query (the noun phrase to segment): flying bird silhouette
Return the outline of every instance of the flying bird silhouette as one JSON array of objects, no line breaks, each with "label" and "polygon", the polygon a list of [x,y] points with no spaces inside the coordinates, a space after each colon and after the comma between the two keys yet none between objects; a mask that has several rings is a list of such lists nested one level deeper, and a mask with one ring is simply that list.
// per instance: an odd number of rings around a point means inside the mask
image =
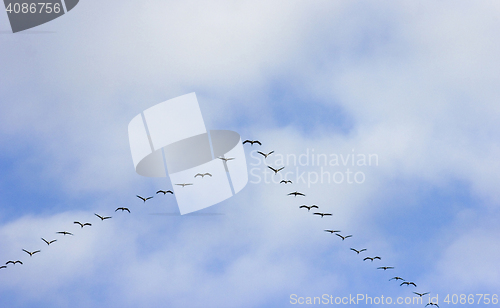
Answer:
[{"label": "flying bird silhouette", "polygon": [[31,258],[32,255],[37,253],[41,251],[39,250],[31,252],[24,249],[21,250],[29,254]]},{"label": "flying bird silhouette", "polygon": [[431,302],[431,303],[426,304],[425,307],[428,307],[426,306],[431,305],[432,306],[433,305],[439,308],[438,304],[434,303]]},{"label": "flying bird silhouette", "polygon": [[180,184],[174,184],[176,185],[184,187],[189,185],[193,185],[193,183],[182,183]]},{"label": "flying bird silhouette", "polygon": [[340,230],[325,230],[323,231],[328,232],[332,234],[334,233],[341,232]]},{"label": "flying bird silhouette", "polygon": [[74,235],[72,233],[64,231],[55,232],[58,234],[63,234],[64,236],[67,235]]},{"label": "flying bird silhouette", "polygon": [[226,162],[230,160],[234,160],[236,158],[231,158],[217,157],[220,159],[224,161],[225,162]]},{"label": "flying bird silhouette", "polygon": [[121,210],[123,212],[124,211],[128,211],[130,214],[130,210],[128,208],[124,207],[120,207],[116,209],[115,212],[119,210]]},{"label": "flying bird silhouette", "polygon": [[421,297],[425,295],[431,293],[429,292],[424,293],[412,292],[415,294],[420,296]]},{"label": "flying bird silhouette", "polygon": [[74,220],[74,224],[76,224],[80,225],[81,229],[82,228],[85,226],[92,226],[92,224],[87,222],[82,224],[81,222],[75,221]]},{"label": "flying bird silhouette", "polygon": [[332,214],[330,213],[315,213],[312,215],[321,215],[322,219],[324,216],[332,216]]},{"label": "flying bird silhouette", "polygon": [[262,155],[267,159],[267,157],[273,153],[275,152],[273,151],[272,151],[266,154],[260,151],[256,152]]},{"label": "flying bird silhouette", "polygon": [[342,239],[343,242],[346,238],[352,237],[352,235],[343,236],[337,233],[334,234],[338,236]]},{"label": "flying bird silhouette", "polygon": [[267,167],[269,168],[276,173],[275,174],[275,175],[281,170],[285,168],[283,167],[282,167],[278,169],[276,169],[270,166]]},{"label": "flying bird silhouette", "polygon": [[15,265],[17,263],[23,264],[24,263],[19,260],[14,261],[10,260],[11,261],[7,261],[6,264],[6,265],[10,264],[10,263]]},{"label": "flying bird silhouette", "polygon": [[404,282],[400,284],[400,286],[405,285],[410,286],[408,285],[412,285],[416,287],[418,286],[413,282]]},{"label": "flying bird silhouette", "polygon": [[43,238],[40,238],[48,245],[49,245],[58,240],[55,239],[50,241],[48,241]]},{"label": "flying bird silhouette", "polygon": [[260,145],[262,145],[260,141],[256,140],[245,140],[243,143],[243,144],[248,143],[249,143],[253,146],[254,143],[256,143]]},{"label": "flying bird silhouette", "polygon": [[193,177],[201,176],[202,178],[206,175],[210,176],[211,177],[213,176],[209,173],[202,173],[204,174],[199,173],[197,174]]},{"label": "flying bird silhouette", "polygon": [[161,193],[163,193],[165,195],[167,193],[173,194],[174,193],[170,190],[164,191],[166,190],[158,190],[156,193],[156,194]]},{"label": "flying bird silhouette", "polygon": [[287,195],[294,195],[296,198],[297,195],[301,196],[305,196],[305,194],[295,191],[296,192],[292,192]]},{"label": "flying bird silhouette", "polygon": [[292,181],[290,180],[281,180],[280,183],[288,184],[288,183],[292,184]]},{"label": "flying bird silhouette", "polygon": [[366,257],[362,260],[364,261],[367,260],[371,260],[372,263],[374,261],[374,259],[378,259],[380,260],[382,259],[378,256],[374,257]]},{"label": "flying bird silhouette", "polygon": [[366,249],[357,250],[353,248],[350,248],[350,250],[352,250],[356,252],[358,254],[362,252],[368,250]]},{"label": "flying bird silhouette", "polygon": [[388,269],[394,269],[394,267],[379,267],[376,269],[383,269],[384,271]]},{"label": "flying bird silhouette", "polygon": [[394,277],[388,280],[390,281],[394,279],[397,281],[397,280],[401,280],[404,281],[406,280],[400,277],[396,276],[397,277]]},{"label": "flying bird silhouette", "polygon": [[144,203],[148,200],[153,198],[153,196],[152,196],[145,198],[141,196],[137,195],[136,194],[137,197],[144,201]]},{"label": "flying bird silhouette", "polygon": [[312,208],[316,208],[319,209],[319,207],[315,205],[308,206],[306,205],[301,205],[303,206],[299,206],[299,208],[306,208],[308,209],[308,213]]},{"label": "flying bird silhouette", "polygon": [[104,217],[95,213],[95,215],[101,219],[102,222],[103,220],[113,218],[111,217]]},{"label": "flying bird silhouette", "polygon": [[7,266],[3,265],[4,266],[0,266],[0,269],[7,268]]}]

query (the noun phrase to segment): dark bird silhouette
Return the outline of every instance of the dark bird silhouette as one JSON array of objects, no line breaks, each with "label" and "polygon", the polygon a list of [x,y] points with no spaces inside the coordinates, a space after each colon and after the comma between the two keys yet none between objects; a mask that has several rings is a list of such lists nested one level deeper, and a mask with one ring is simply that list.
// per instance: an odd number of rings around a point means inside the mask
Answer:
[{"label": "dark bird silhouette", "polygon": [[40,238],[48,245],[49,245],[58,240],[55,239],[50,241],[48,241],[43,238]]},{"label": "dark bird silhouette", "polygon": [[281,170],[285,168],[283,167],[282,167],[278,169],[276,169],[270,166],[267,167],[269,168],[276,173],[275,174],[275,175]]},{"label": "dark bird silhouette", "polygon": [[280,183],[289,184],[287,183],[292,183],[292,181],[290,180],[281,180]]},{"label": "dark bird silhouette", "polygon": [[297,195],[301,196],[305,196],[305,194],[295,191],[296,192],[292,192],[287,195],[294,195],[296,198]]},{"label": "dark bird silhouette", "polygon": [[153,198],[153,196],[152,196],[145,198],[141,196],[137,195],[136,194],[137,197],[144,201],[144,203],[148,200]]},{"label": "dark bird silhouette", "polygon": [[428,307],[426,306],[431,305],[432,306],[433,305],[439,308],[438,304],[432,303],[433,302],[426,304],[425,307]]},{"label": "dark bird silhouette", "polygon": [[334,233],[341,232],[340,230],[325,230],[323,231],[328,232],[332,234]]},{"label": "dark bird silhouette", "polygon": [[346,238],[352,237],[352,235],[343,236],[337,233],[334,234],[338,236],[342,239],[343,242]]},{"label": "dark bird silhouette", "polygon": [[330,213],[315,213],[312,215],[321,215],[322,219],[324,216],[332,216],[332,214]]},{"label": "dark bird silhouette", "polygon": [[226,162],[230,160],[234,160],[236,158],[229,158],[219,157],[219,159],[224,160],[222,161]]},{"label": "dark bird silhouette", "polygon": [[202,178],[206,175],[210,176],[211,177],[213,176],[209,173],[202,173],[204,174],[199,173],[197,174],[193,177],[201,176]]},{"label": "dark bird silhouette", "polygon": [[412,285],[416,287],[418,286],[413,282],[404,282],[400,284],[400,286],[405,285],[410,286],[408,285]]},{"label": "dark bird silhouette", "polygon": [[262,155],[267,159],[267,157],[273,153],[275,152],[273,151],[272,151],[266,154],[260,151],[256,152]]},{"label": "dark bird silhouette", "polygon": [[172,194],[174,193],[170,190],[164,191],[166,190],[160,190],[156,192],[156,194],[161,193],[165,194],[164,195],[168,193]]},{"label": "dark bird silhouette", "polygon": [[193,185],[193,183],[182,183],[180,184],[174,184],[176,185],[184,187],[189,185]]},{"label": "dark bird silhouette", "polygon": [[388,280],[390,281],[394,279],[397,281],[397,280],[401,280],[404,281],[406,280],[400,277],[396,276],[397,277],[394,277]]},{"label": "dark bird silhouette", "polygon": [[30,256],[30,257],[34,254],[39,252],[42,250],[38,250],[36,251],[30,252],[24,249],[21,250],[29,254]]},{"label": "dark bird silhouette", "polygon": [[384,271],[388,269],[394,269],[394,267],[379,267],[376,269],[383,269]]},{"label": "dark bird silhouette", "polygon": [[3,265],[4,266],[0,266],[0,269],[7,268],[7,266]]},{"label": "dark bird silhouette", "polygon": [[10,260],[11,261],[7,261],[6,264],[7,265],[10,263],[15,265],[17,263],[23,264],[24,263],[19,260],[14,261]]},{"label": "dark bird silhouette", "polygon": [[130,210],[128,208],[124,207],[120,207],[116,209],[115,212],[119,210],[121,210],[123,212],[124,211],[128,211],[130,214]]},{"label": "dark bird silhouette", "polygon": [[245,140],[243,143],[243,144],[248,143],[249,143],[253,146],[254,143],[256,143],[260,145],[260,146],[262,145],[260,141],[256,140]]},{"label": "dark bird silhouette", "polygon": [[74,235],[72,233],[64,231],[59,231],[61,232],[57,232],[55,233],[66,235]]},{"label": "dark bird silhouette", "polygon": [[425,295],[431,293],[429,292],[424,293],[412,292],[415,294],[420,296],[421,297]]},{"label": "dark bird silhouette", "polygon": [[378,259],[380,260],[382,259],[378,256],[374,257],[366,257],[362,260],[364,261],[367,260],[371,260],[372,263],[374,261],[374,259]]},{"label": "dark bird silhouette", "polygon": [[85,226],[92,226],[92,224],[87,222],[82,224],[81,222],[75,221],[74,220],[74,224],[76,224],[80,225],[81,229],[82,228]]},{"label": "dark bird silhouette", "polygon": [[308,206],[306,205],[301,205],[303,206],[299,206],[299,208],[307,208],[309,213],[310,209],[314,208],[318,208],[319,210],[319,207],[315,205]]},{"label": "dark bird silhouette", "polygon": [[368,250],[366,249],[357,250],[353,248],[350,248],[350,250],[352,250],[356,252],[358,254],[362,252]]},{"label": "dark bird silhouette", "polygon": [[99,215],[95,213],[95,215],[101,219],[102,222],[103,220],[113,218],[111,217],[104,217]]}]

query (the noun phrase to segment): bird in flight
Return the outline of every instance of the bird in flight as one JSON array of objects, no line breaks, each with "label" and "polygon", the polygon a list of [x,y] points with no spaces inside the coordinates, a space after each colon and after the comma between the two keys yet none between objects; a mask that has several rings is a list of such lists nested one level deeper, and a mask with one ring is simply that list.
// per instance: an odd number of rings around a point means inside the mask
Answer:
[{"label": "bird in flight", "polygon": [[421,297],[425,295],[431,293],[429,292],[424,293],[412,292],[415,294],[420,296]]},{"label": "bird in flight", "polygon": [[296,192],[292,192],[287,195],[294,195],[296,198],[297,195],[301,196],[305,196],[305,194],[295,191]]},{"label": "bird in flight", "polygon": [[92,224],[87,222],[82,224],[81,222],[75,221],[74,220],[74,224],[77,224],[81,226],[82,229],[84,226],[92,226]]},{"label": "bird in flight", "polygon": [[24,249],[21,250],[29,254],[30,256],[30,257],[34,254],[40,252],[40,250],[35,251],[31,252],[28,251]]},{"label": "bird in flight", "polygon": [[256,143],[260,145],[262,145],[260,141],[256,140],[245,140],[243,143],[243,144],[248,143],[249,143],[253,146],[254,143]]},{"label": "bird in flight", "polygon": [[410,286],[408,285],[412,285],[416,287],[417,287],[415,283],[413,282],[404,282],[400,284],[400,286],[405,285]]},{"label": "bird in flight", "polygon": [[330,213],[315,213],[312,215],[321,215],[322,219],[324,216],[332,216],[332,214]]},{"label": "bird in flight", "polygon": [[323,231],[328,232],[332,234],[334,233],[341,232],[340,230],[325,230]]},{"label": "bird in flight", "polygon": [[384,271],[388,269],[394,269],[394,267],[379,267],[376,269],[383,269]]},{"label": "bird in flight", "polygon": [[58,240],[55,239],[50,241],[48,241],[43,238],[40,238],[48,245],[49,245]]},{"label": "bird in flight", "polygon": [[24,263],[19,260],[14,261],[10,260],[11,261],[7,261],[6,264],[7,265],[10,263],[15,265],[17,263],[23,264]]},{"label": "bird in flight", "polygon": [[428,307],[426,306],[431,305],[432,306],[433,305],[439,308],[438,304],[432,303],[433,302],[426,304],[425,307]]},{"label": "bird in flight", "polygon": [[314,208],[318,208],[319,210],[319,207],[315,205],[308,206],[306,205],[301,205],[303,206],[299,206],[299,208],[307,208],[309,213],[310,209]]},{"label": "bird in flight", "polygon": [[199,173],[197,174],[193,177],[201,176],[202,178],[207,175],[211,177],[213,176],[209,173],[202,173],[204,174]]},{"label": "bird in flight", "polygon": [[334,233],[341,238],[343,242],[346,238],[352,237],[352,235],[343,236],[337,233]]},{"label": "bird in flight", "polygon": [[72,233],[64,231],[59,231],[61,232],[57,232],[55,233],[66,235],[74,235]]},{"label": "bird in flight", "polygon": [[145,198],[141,196],[137,195],[136,194],[137,197],[144,201],[144,203],[148,200],[153,198],[153,196],[152,196]]},{"label": "bird in flight", "polygon": [[124,211],[128,211],[130,214],[130,210],[128,208],[124,207],[120,207],[116,209],[115,212],[119,210],[121,210],[123,212]]},{"label": "bird in flight", "polygon": [[174,184],[176,185],[184,187],[189,185],[193,185],[193,183],[182,183],[180,184]]},{"label": "bird in flight", "polygon": [[102,222],[103,220],[113,218],[111,217],[104,217],[99,215],[95,213],[95,215],[101,219]]},{"label": "bird in flight", "polygon": [[226,162],[230,160],[234,160],[236,158],[229,158],[219,157],[219,159],[224,160],[222,161]]},{"label": "bird in flight", "polygon": [[402,281],[406,280],[400,277],[396,276],[397,277],[394,277],[388,280],[390,281],[394,279],[397,281],[398,280],[402,280]]},{"label": "bird in flight", "polygon": [[353,248],[350,248],[350,250],[352,250],[356,252],[358,254],[362,252],[368,250],[366,249],[357,250]]},{"label": "bird in flight", "polygon": [[164,195],[168,193],[172,194],[174,193],[170,190],[164,191],[166,190],[160,190],[156,192],[156,194],[161,193],[165,194]]},{"label": "bird in flight", "polygon": [[276,169],[270,166],[267,167],[269,168],[276,173],[275,174],[275,175],[281,170],[285,168],[283,167],[282,167],[278,169]]},{"label": "bird in flight", "polygon": [[288,184],[288,183],[292,184],[292,181],[290,180],[281,180],[280,183]]},{"label": "bird in flight", "polygon": [[373,263],[374,259],[378,259],[380,260],[382,259],[378,256],[374,257],[366,257],[362,260],[364,261],[367,260],[371,260]]},{"label": "bird in flight", "polygon": [[266,154],[260,151],[256,152],[262,155],[267,159],[267,157],[273,153],[274,153],[274,151],[270,151],[270,152]]},{"label": "bird in flight", "polygon": [[3,265],[4,266],[0,266],[0,269],[7,268],[7,266]]}]

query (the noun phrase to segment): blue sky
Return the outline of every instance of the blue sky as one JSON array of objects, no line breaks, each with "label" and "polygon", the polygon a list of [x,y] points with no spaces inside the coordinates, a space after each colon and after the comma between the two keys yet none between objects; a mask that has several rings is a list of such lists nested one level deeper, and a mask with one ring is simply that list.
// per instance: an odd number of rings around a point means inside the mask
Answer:
[{"label": "blue sky", "polygon": [[[500,170],[499,155],[499,6],[493,2],[427,1],[418,3],[350,1],[263,1],[241,2],[106,1],[85,0],[66,15],[30,30],[12,35],[6,13],[0,13],[0,261],[21,259],[25,263],[0,270],[0,307],[269,307],[304,306],[290,303],[291,293],[301,297],[339,296],[408,297],[414,290],[438,295],[440,308],[447,294],[498,294],[500,289],[500,244],[498,175]],[[364,183],[296,183],[289,185],[250,183],[237,195],[195,215],[175,216],[178,210],[174,197],[156,196],[145,204],[134,195],[153,195],[156,190],[170,188],[168,179],[143,178],[134,172],[126,126],[136,114],[160,102],[195,91],[208,129],[236,130],[244,139],[260,139],[263,152],[276,151],[266,161],[273,166],[278,154],[299,156],[308,150],[328,155],[377,154],[378,166],[324,166],[323,172],[361,172],[366,177]],[[286,165],[284,171],[309,174],[321,172],[320,166]],[[297,206],[314,203],[334,216],[320,218]],[[250,166],[252,147],[245,145],[249,170],[261,175],[266,165]],[[404,287],[388,279],[396,275],[415,282],[419,287]],[[354,236],[344,241],[322,230],[336,228]],[[285,196],[296,189],[308,195],[303,199]],[[383,260],[363,263],[362,256],[380,255]],[[90,221],[94,226],[80,230],[74,221]],[[114,213],[118,206],[128,206],[133,213]],[[100,222],[94,213],[114,216],[111,220]],[[43,250],[31,258],[22,249]],[[39,238],[58,239],[50,248]],[[357,257],[350,247],[369,249]],[[395,266],[393,272],[377,270],[376,266]],[[54,234],[63,229],[74,233],[73,237]]]}]

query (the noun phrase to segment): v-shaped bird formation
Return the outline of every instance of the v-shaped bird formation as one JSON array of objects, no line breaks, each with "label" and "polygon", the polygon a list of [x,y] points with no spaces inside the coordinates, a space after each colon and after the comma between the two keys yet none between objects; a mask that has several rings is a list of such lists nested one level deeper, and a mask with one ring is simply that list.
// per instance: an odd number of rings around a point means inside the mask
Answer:
[{"label": "v-shaped bird formation", "polygon": [[[307,213],[309,213],[311,209],[318,209],[318,211],[311,214],[313,215],[321,216],[321,218],[332,217],[333,213],[319,212],[320,206],[315,204],[309,205],[303,204],[298,207],[300,209],[307,209]],[[416,288],[417,284],[412,281],[408,281],[398,276],[395,276],[388,281],[403,281],[399,284],[402,288],[403,286]],[[343,242],[348,239],[353,237],[353,234],[345,235],[340,234],[341,230],[327,229],[323,232],[327,232],[340,238]],[[11,266],[21,265],[24,263],[20,260],[8,260],[4,265],[0,266],[0,270],[4,270]],[[81,222],[76,220],[72,223],[79,226],[79,229],[86,229],[83,227],[92,227],[92,222]],[[36,257],[36,254],[43,253],[41,249],[31,251],[23,248],[21,250],[31,257]],[[306,194],[298,191],[294,191],[287,194],[287,196],[302,197],[306,197]],[[364,256],[363,261],[369,260],[373,262],[376,260],[382,260],[381,256]],[[103,222],[106,220],[112,219],[112,216],[106,216],[95,213],[93,214]],[[362,248],[358,249],[350,247],[349,249],[359,255],[368,250],[367,248]],[[263,145],[259,140],[245,140],[243,144],[249,143],[252,147],[254,144]],[[40,239],[48,246],[54,245],[57,239],[48,240],[44,238]],[[115,212],[120,211],[121,213],[126,212],[131,213],[130,209],[122,206],[115,209]],[[396,269],[392,266],[380,266],[375,269],[386,271]],[[55,234],[66,236],[66,235],[73,236],[74,234],[65,230],[63,231],[56,231]],[[155,193],[165,195],[170,194],[174,194],[172,190],[159,190]],[[203,178],[206,176],[212,177],[211,173],[197,173],[194,177],[199,177]],[[144,202],[143,203],[153,198],[153,196],[144,197],[139,195],[135,196]],[[277,169],[270,166],[266,166],[274,172],[275,175],[286,167],[282,167]],[[185,186],[195,185],[192,183],[177,183],[173,185],[181,186],[185,189],[189,189]],[[260,151],[258,153],[264,156],[265,159],[274,152],[274,150],[267,153],[267,154]],[[227,162],[235,158],[218,157],[226,163]],[[431,293],[429,292],[421,293],[413,292],[415,294],[420,297]],[[289,184],[293,184],[292,181],[287,180],[283,180],[279,183]],[[437,304],[430,302],[425,306],[435,306],[439,307]]]}]

